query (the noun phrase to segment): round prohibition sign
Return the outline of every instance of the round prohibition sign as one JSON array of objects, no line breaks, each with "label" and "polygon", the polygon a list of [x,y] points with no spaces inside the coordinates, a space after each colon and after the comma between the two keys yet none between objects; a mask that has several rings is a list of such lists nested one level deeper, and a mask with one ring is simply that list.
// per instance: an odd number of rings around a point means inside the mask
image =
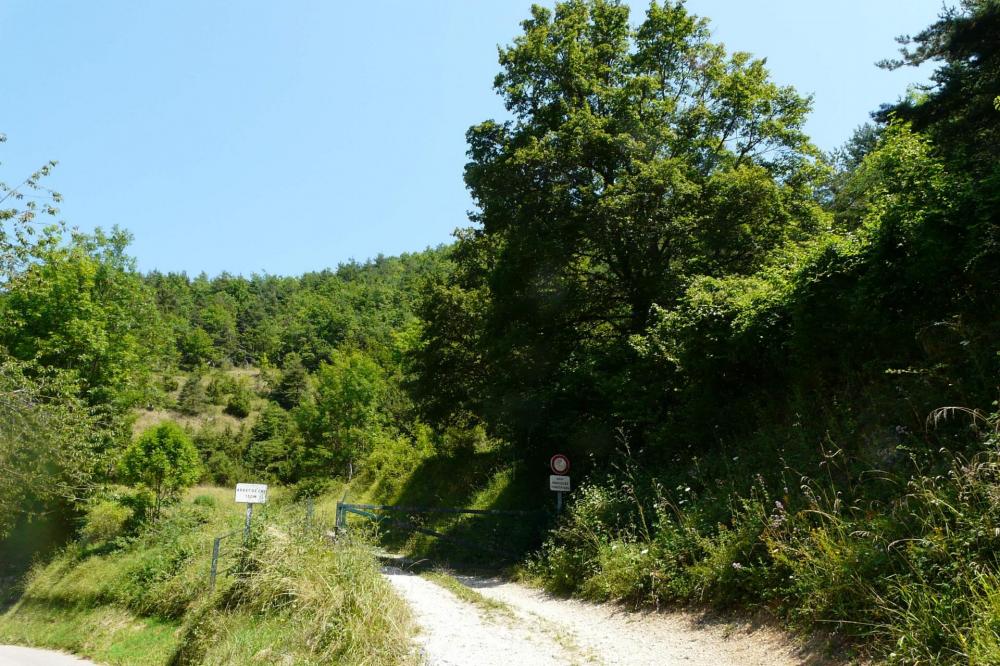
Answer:
[{"label": "round prohibition sign", "polygon": [[570,468],[570,462],[567,456],[560,454],[555,454],[550,460],[550,468],[553,474],[562,476],[567,474]]}]

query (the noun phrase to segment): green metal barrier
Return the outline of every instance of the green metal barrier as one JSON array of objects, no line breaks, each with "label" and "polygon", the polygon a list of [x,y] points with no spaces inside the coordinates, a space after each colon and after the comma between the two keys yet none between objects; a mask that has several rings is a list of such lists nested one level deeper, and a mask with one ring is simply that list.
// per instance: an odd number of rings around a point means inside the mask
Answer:
[{"label": "green metal barrier", "polygon": [[382,524],[435,537],[440,540],[467,548],[505,557],[516,557],[516,553],[467,539],[461,538],[424,527],[411,521],[397,519],[384,515],[379,515],[376,511],[395,513],[416,514],[462,514],[482,516],[510,516],[533,517],[540,516],[543,512],[537,511],[472,509],[462,508],[364,504],[353,504],[338,501],[336,508],[336,527],[339,532],[346,529],[347,514],[354,514]]}]

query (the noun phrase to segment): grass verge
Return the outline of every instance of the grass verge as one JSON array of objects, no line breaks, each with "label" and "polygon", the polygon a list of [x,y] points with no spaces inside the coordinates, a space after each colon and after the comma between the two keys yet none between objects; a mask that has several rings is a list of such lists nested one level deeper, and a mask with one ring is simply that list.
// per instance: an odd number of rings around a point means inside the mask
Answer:
[{"label": "grass verge", "polygon": [[453,576],[443,571],[432,570],[423,572],[419,574],[424,578],[448,590],[461,600],[479,607],[488,614],[496,614],[513,617],[514,613],[507,604],[490,598],[467,586]]},{"label": "grass verge", "polygon": [[247,548],[240,547],[237,536],[225,541],[216,590],[209,590],[208,575],[213,537],[239,527],[241,519],[228,490],[201,488],[170,509],[160,521],[130,537],[103,542],[71,545],[52,561],[33,569],[16,604],[0,617],[0,642],[66,650],[108,664],[164,666],[243,663],[292,664],[409,664],[412,626],[408,611],[380,575],[369,546],[358,539],[332,544],[318,531],[305,529],[303,511],[280,496],[258,512]]}]

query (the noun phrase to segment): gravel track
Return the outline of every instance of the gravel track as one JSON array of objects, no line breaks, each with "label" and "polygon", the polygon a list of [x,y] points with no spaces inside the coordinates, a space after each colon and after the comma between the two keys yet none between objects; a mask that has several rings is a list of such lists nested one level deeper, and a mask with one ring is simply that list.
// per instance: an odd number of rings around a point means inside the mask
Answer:
[{"label": "gravel track", "polygon": [[530,666],[578,664],[630,665],[751,666],[794,666],[828,664],[826,660],[800,646],[776,629],[740,623],[706,621],[686,612],[627,612],[620,607],[554,598],[542,592],[500,579],[455,576],[459,581],[483,595],[509,606],[511,614],[491,612],[463,601],[435,583],[396,568],[386,568],[383,573],[412,608],[421,631],[417,640],[427,666]]}]

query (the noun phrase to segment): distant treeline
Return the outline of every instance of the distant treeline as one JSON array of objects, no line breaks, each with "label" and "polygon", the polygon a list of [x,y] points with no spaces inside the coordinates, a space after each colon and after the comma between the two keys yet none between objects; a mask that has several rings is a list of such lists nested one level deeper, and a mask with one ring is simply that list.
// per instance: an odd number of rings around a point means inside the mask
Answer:
[{"label": "distant treeline", "polygon": [[445,250],[440,249],[394,257],[379,257],[368,262],[342,264],[337,269],[305,274],[300,277],[257,275],[248,278],[224,274],[210,279],[204,274],[191,278],[184,274],[151,272],[142,279],[152,289],[162,321],[173,341],[167,360],[188,371],[203,365],[281,365],[288,354],[295,353],[308,370],[315,370],[321,362],[331,360],[334,350],[348,348],[362,350],[384,361],[400,349],[399,333],[416,327],[416,308],[422,283],[431,276],[444,272]]}]

